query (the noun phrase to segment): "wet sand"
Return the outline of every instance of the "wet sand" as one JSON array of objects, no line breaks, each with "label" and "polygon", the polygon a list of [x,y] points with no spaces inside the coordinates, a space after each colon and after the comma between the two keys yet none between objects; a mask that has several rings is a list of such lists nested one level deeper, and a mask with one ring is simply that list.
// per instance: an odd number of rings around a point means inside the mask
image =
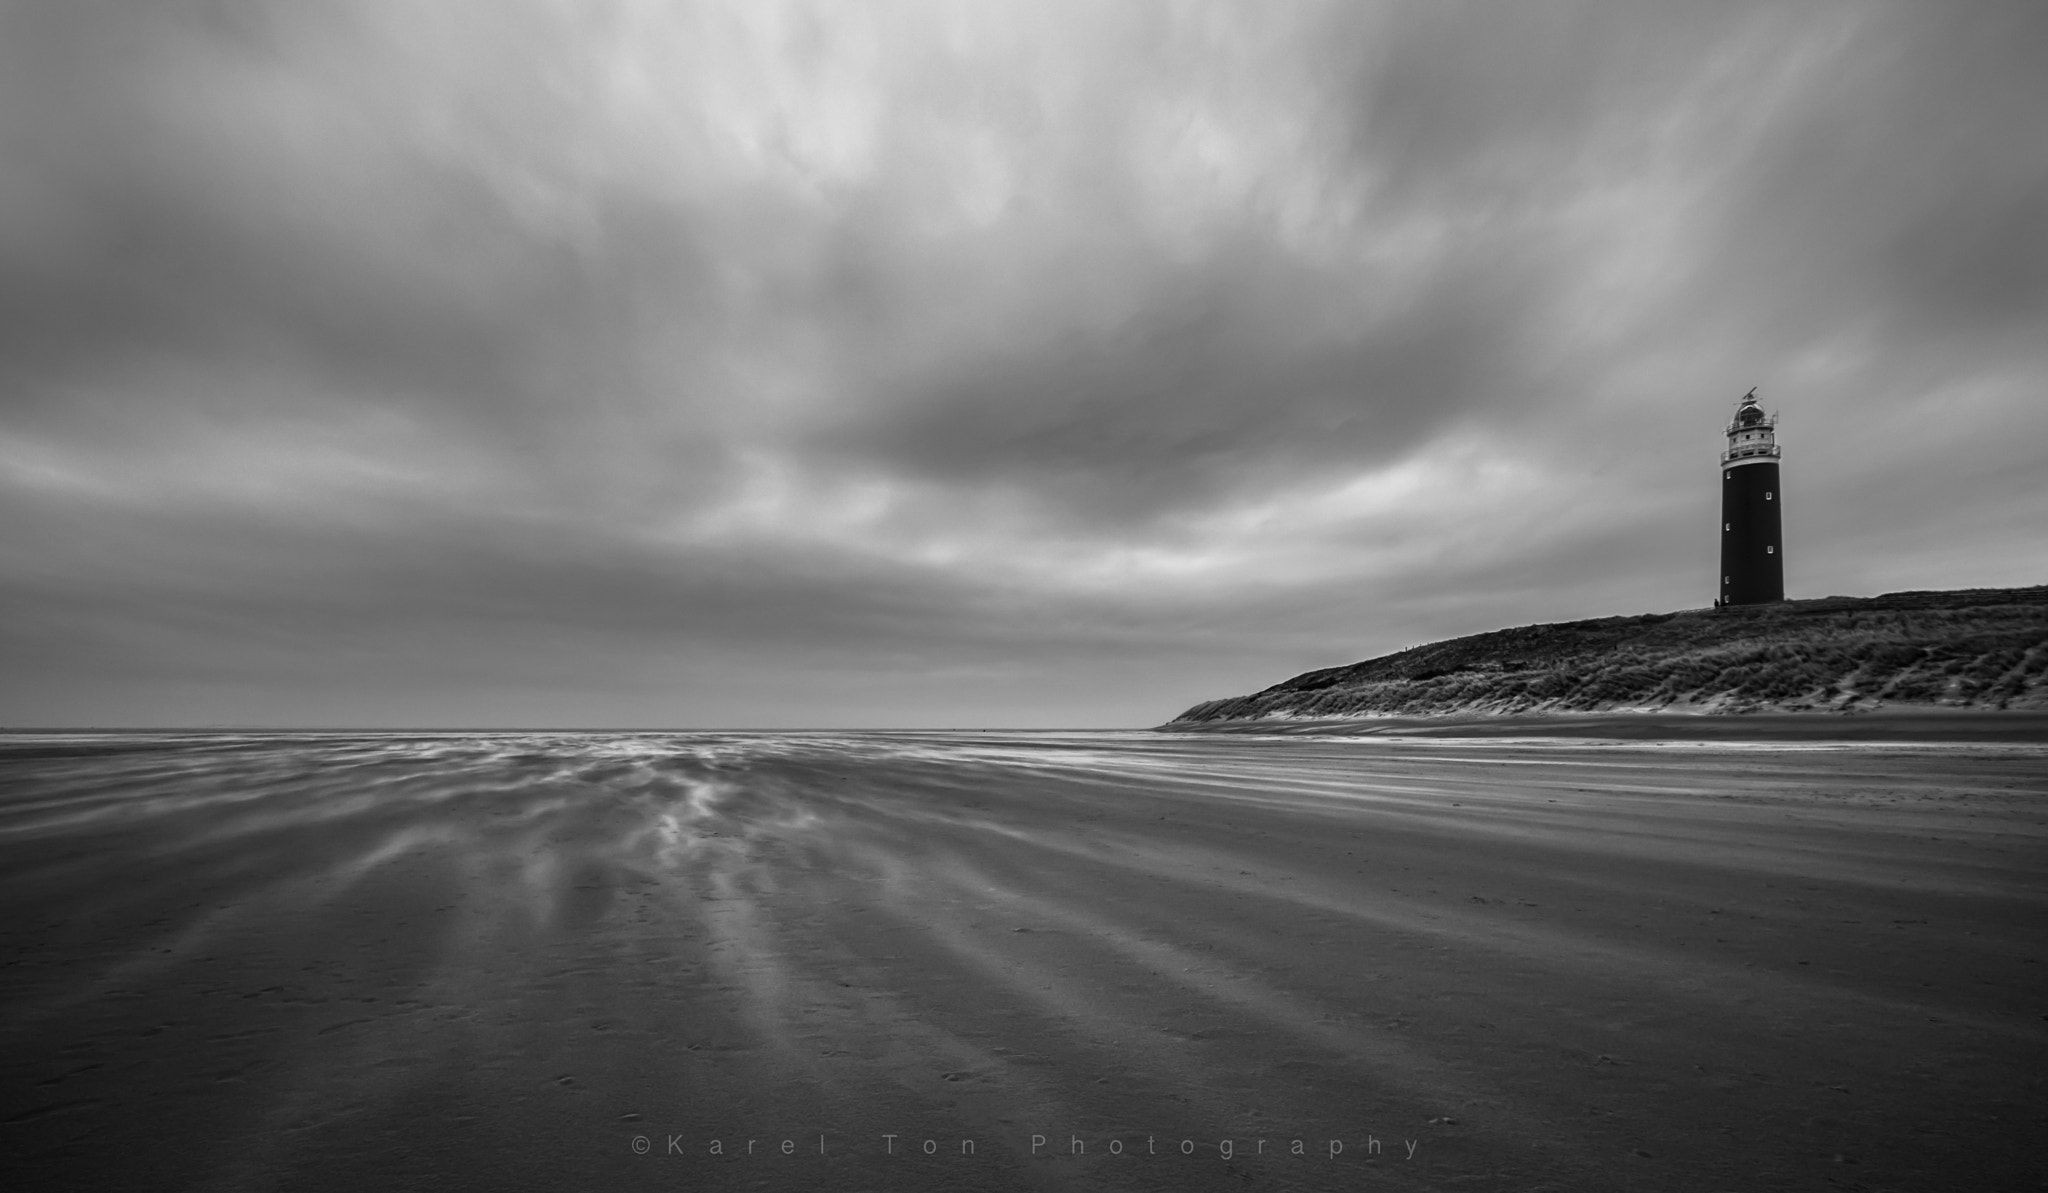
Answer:
[{"label": "wet sand", "polygon": [[1131,735],[13,735],[0,738],[0,1112],[14,1188],[911,1189],[1989,1190],[2042,1187],[2048,1101],[2048,750],[2026,741],[1911,744]]}]

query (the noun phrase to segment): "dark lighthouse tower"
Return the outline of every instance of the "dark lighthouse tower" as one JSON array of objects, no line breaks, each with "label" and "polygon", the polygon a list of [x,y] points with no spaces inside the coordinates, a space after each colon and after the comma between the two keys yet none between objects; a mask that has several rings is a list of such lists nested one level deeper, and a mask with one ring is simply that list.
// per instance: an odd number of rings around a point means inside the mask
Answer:
[{"label": "dark lighthouse tower", "polygon": [[1720,460],[1723,472],[1720,606],[1776,602],[1784,599],[1779,448],[1775,441],[1776,418],[1759,408],[1754,389],[1744,396],[1726,430],[1728,445]]}]

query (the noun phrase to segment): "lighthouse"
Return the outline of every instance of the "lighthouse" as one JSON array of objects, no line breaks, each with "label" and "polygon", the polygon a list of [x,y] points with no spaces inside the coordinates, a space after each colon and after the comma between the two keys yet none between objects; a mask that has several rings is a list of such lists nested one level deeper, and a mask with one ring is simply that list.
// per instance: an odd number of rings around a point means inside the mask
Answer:
[{"label": "lighthouse", "polygon": [[1759,408],[1754,387],[1740,402],[1726,430],[1727,446],[1721,457],[1722,482],[1721,581],[1717,606],[1746,605],[1784,600],[1780,468],[1780,449],[1775,440],[1776,417]]}]

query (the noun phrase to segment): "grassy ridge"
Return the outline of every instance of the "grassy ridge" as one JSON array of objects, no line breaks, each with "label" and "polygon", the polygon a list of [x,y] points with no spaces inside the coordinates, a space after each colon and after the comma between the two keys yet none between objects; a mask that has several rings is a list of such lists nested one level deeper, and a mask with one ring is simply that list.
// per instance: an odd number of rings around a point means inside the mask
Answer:
[{"label": "grassy ridge", "polygon": [[1719,712],[1856,710],[1893,707],[2048,710],[2048,586],[2026,588],[1893,593],[1871,598],[1842,597],[1529,626],[1446,640],[1343,667],[1308,672],[1251,695],[1204,702],[1182,713],[1173,724],[1272,718],[1325,718],[1670,709]]}]

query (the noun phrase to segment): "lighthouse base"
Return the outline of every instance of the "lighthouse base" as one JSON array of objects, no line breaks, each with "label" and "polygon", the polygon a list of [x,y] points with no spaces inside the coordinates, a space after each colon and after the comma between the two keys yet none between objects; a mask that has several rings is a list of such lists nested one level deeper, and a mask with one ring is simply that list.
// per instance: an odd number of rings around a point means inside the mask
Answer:
[{"label": "lighthouse base", "polygon": [[1724,466],[1721,550],[1721,581],[1717,606],[1772,603],[1784,600],[1781,498],[1779,491],[1779,465],[1773,461]]}]

